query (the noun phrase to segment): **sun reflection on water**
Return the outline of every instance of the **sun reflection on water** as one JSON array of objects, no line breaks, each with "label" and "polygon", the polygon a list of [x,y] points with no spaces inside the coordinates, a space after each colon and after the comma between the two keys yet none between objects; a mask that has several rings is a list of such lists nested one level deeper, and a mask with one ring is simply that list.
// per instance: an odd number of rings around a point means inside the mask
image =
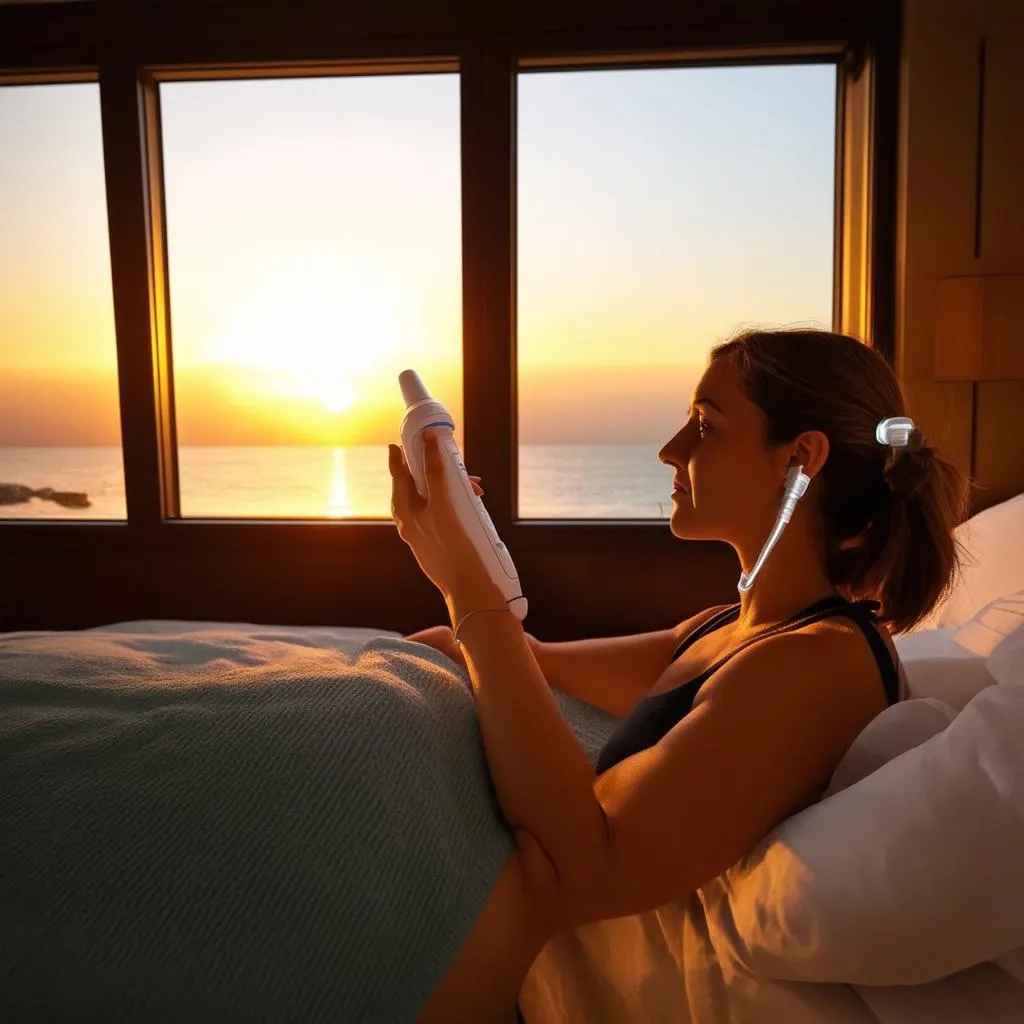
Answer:
[{"label": "sun reflection on water", "polygon": [[332,451],[327,516],[338,518],[351,517],[355,512],[350,495],[346,452],[343,447],[335,447]]}]

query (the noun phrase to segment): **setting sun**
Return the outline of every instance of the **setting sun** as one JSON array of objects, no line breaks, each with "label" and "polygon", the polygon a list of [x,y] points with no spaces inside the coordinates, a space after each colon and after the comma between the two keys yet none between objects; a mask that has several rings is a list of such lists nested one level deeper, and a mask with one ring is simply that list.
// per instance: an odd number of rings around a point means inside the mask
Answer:
[{"label": "setting sun", "polygon": [[[170,410],[182,516],[388,516],[390,497],[385,445],[398,440],[404,409],[397,375],[414,368],[463,430],[464,387],[512,355],[511,423],[517,443],[519,516],[663,516],[667,490],[656,450],[674,430],[711,345],[745,324],[832,323],[836,115],[834,62],[790,66],[538,71],[516,76],[515,203],[511,266],[505,265],[506,235],[463,251],[463,168],[460,76],[455,71],[159,82],[159,193],[166,232],[166,359],[155,362],[161,410]],[[16,159],[0,160],[0,193],[6,200],[0,243],[0,480],[90,495],[90,519],[126,517],[121,398],[140,383],[141,361],[129,359],[136,375],[120,381],[114,299],[135,286],[112,275],[108,213],[116,180],[106,178],[99,85],[94,81],[0,88],[0,136]],[[463,280],[466,258],[510,269],[514,286],[495,306],[489,272]],[[13,515],[53,516],[51,501],[11,505]],[[128,320],[123,350],[147,340]]]},{"label": "setting sun", "polygon": [[336,253],[324,253],[318,258],[285,265],[259,282],[225,314],[222,327],[210,335],[201,360],[224,371],[249,371],[268,397],[303,399],[320,404],[327,411],[339,415],[357,404],[362,393],[407,349],[413,325],[398,287],[370,267],[342,263]]},{"label": "setting sun", "polygon": [[327,411],[336,414],[343,412],[354,405],[356,400],[356,393],[343,382],[335,382],[330,389],[330,393],[322,396],[321,401]]}]

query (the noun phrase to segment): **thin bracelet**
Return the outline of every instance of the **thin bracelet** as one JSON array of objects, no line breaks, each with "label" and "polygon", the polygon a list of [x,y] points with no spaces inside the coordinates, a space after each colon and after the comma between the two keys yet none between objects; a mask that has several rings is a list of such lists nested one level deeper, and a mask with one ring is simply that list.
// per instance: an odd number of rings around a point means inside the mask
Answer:
[{"label": "thin bracelet", "polygon": [[513,614],[508,607],[503,607],[499,608],[482,608],[471,611],[462,617],[455,629],[453,633],[453,639],[457,645],[462,646],[462,642],[459,636],[460,631],[467,620],[474,615],[486,612],[503,612]]}]

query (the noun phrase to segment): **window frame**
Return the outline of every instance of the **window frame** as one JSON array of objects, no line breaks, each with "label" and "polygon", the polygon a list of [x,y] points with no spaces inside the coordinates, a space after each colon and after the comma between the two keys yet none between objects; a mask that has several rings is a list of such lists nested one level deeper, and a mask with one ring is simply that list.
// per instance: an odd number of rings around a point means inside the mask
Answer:
[{"label": "window frame", "polygon": [[314,561],[325,553],[370,554],[407,576],[417,571],[390,520],[178,519],[167,275],[157,83],[190,77],[370,73],[454,66],[460,74],[460,138],[462,169],[463,432],[466,462],[486,481],[489,511],[523,575],[537,581],[586,564],[607,579],[611,551],[633,557],[638,581],[652,564],[719,566],[724,581],[735,558],[709,542],[677,543],[662,520],[513,520],[516,495],[516,98],[519,69],[789,62],[830,57],[838,66],[835,325],[862,336],[892,362],[895,325],[895,234],[899,8],[882,0],[791,0],[768,11],[762,0],[739,0],[724,14],[700,4],[683,9],[665,0],[617,0],[598,9],[568,0],[533,1],[502,12],[466,2],[433,13],[408,0],[383,11],[369,0],[347,7],[344,16],[325,1],[290,8],[276,0],[254,8],[235,2],[211,7],[196,0],[136,4],[115,0],[104,4],[68,3],[0,7],[0,82],[99,80],[101,99],[128,521],[0,521],[0,559],[117,555],[197,558],[213,549],[235,558],[300,551]]}]

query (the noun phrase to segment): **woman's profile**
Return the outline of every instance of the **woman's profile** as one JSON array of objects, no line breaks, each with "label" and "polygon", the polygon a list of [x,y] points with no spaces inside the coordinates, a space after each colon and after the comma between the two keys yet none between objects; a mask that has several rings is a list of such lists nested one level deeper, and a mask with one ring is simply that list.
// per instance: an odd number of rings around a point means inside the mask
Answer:
[{"label": "woman's profile", "polygon": [[[798,466],[809,481],[789,521],[735,603],[710,607],[666,630],[549,644],[528,635],[513,614],[479,614],[503,608],[501,595],[447,530],[442,510],[418,503],[404,462],[392,453],[395,522],[423,568],[444,593],[455,630],[438,627],[408,637],[443,650],[464,665],[471,680],[491,777],[517,843],[471,933],[423,1011],[421,1021],[514,1020],[518,990],[535,957],[551,937],[589,922],[638,914],[688,896],[737,862],[780,822],[818,799],[843,755],[870,720],[903,695],[902,675],[891,634],[908,630],[931,610],[953,583],[959,559],[953,529],[968,515],[968,481],[916,428],[892,437],[879,424],[908,414],[899,381],[884,357],[851,337],[817,330],[749,331],[713,348],[680,427],[658,454],[674,473],[670,532],[680,540],[722,540],[736,551],[741,571],[749,577],[779,516],[787,476]],[[592,768],[559,715],[548,687],[556,686],[623,719]]]}]

